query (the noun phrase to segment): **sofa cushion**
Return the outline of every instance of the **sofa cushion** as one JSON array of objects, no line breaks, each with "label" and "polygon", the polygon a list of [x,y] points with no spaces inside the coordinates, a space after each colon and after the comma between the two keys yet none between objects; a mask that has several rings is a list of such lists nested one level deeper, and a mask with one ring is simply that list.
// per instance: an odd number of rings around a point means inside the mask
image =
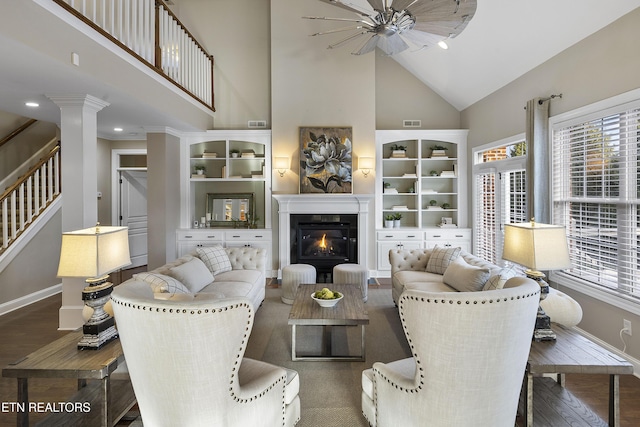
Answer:
[{"label": "sofa cushion", "polygon": [[426,271],[432,273],[440,274],[444,274],[447,268],[451,262],[458,257],[461,251],[461,247],[450,248],[446,248],[440,247],[436,245],[433,249],[427,263],[426,267]]},{"label": "sofa cushion", "polygon": [[503,289],[504,285],[508,279],[517,275],[517,272],[514,265],[501,269],[497,274],[490,277],[487,281],[482,290],[492,290]]},{"label": "sofa cushion", "polygon": [[451,261],[443,276],[443,282],[460,292],[472,292],[482,290],[490,275],[490,270],[487,268],[472,266],[466,263],[466,262],[462,257],[458,257]]},{"label": "sofa cushion", "polygon": [[232,266],[227,251],[219,245],[215,245],[210,247],[197,247],[197,253],[199,257],[205,264],[211,273],[214,275],[232,270]]},{"label": "sofa cushion", "polygon": [[189,289],[176,278],[162,274],[150,272],[141,272],[133,275],[133,279],[142,281],[148,283],[154,293],[163,293],[174,294],[179,293],[186,294],[190,293]]},{"label": "sofa cushion", "polygon": [[182,282],[192,293],[196,293],[215,280],[212,274],[203,262],[197,258],[193,258],[192,260],[180,265],[171,268],[170,271],[171,275]]}]

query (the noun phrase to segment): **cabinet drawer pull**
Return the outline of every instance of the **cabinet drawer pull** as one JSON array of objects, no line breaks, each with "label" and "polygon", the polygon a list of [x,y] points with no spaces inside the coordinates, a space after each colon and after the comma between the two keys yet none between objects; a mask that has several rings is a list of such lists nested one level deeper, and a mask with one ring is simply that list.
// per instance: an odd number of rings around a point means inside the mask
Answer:
[{"label": "cabinet drawer pull", "polygon": [[242,236],[237,235],[233,235],[232,238],[239,238]]},{"label": "cabinet drawer pull", "polygon": [[459,234],[455,235],[455,237],[459,237],[460,238],[464,237],[464,235],[457,235]]},{"label": "cabinet drawer pull", "polygon": [[193,236],[189,235],[185,235],[187,236],[183,236],[188,239],[193,238]]},{"label": "cabinet drawer pull", "polygon": [[408,235],[407,238],[414,238],[417,236],[413,235]]},{"label": "cabinet drawer pull", "polygon": [[433,235],[434,238],[439,238],[443,236],[440,235]]},{"label": "cabinet drawer pull", "polygon": [[206,237],[208,238],[212,239],[210,238],[214,238],[217,236],[213,235],[210,235]]},{"label": "cabinet drawer pull", "polygon": [[385,238],[391,238],[394,236],[390,235],[385,235]]},{"label": "cabinet drawer pull", "polygon": [[255,235],[254,238],[263,238],[263,236],[261,235]]}]

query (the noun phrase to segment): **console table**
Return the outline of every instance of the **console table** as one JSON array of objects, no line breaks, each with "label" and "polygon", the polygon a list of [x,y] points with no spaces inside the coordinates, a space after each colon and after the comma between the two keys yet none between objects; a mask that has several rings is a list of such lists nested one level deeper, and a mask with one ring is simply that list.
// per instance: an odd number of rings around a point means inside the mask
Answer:
[{"label": "console table", "polygon": [[136,402],[130,380],[111,380],[111,375],[125,360],[119,339],[114,340],[98,350],[79,350],[76,345],[82,336],[82,330],[72,332],[2,369],[2,377],[18,378],[18,403],[21,407],[17,414],[17,425],[21,427],[29,425],[29,415],[28,378],[74,378],[78,380],[78,392],[68,401],[91,404],[87,412],[80,411],[55,411],[44,421],[43,425],[90,425],[106,427],[112,426],[130,410]]},{"label": "console table", "polygon": [[[584,425],[607,425],[564,388],[564,374],[569,373],[594,374],[606,374],[610,375],[609,398],[609,426],[620,427],[619,384],[619,374],[633,374],[633,365],[571,329],[553,323],[552,328],[557,335],[556,341],[533,341],[527,365],[523,388],[524,419],[527,427],[534,426],[534,411],[537,418],[542,418],[535,425],[551,425],[555,427],[566,425],[578,425],[573,422],[577,420]],[[544,374],[557,374],[557,382],[550,378],[538,378]],[[544,409],[534,408],[534,403],[538,406],[544,405]],[[539,397],[534,400],[534,392]]]}]

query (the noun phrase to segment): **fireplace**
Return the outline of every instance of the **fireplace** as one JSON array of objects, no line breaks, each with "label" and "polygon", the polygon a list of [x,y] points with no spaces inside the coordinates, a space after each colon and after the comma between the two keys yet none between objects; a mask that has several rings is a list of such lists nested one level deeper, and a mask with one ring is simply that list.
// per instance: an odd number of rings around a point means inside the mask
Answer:
[{"label": "fireplace", "polygon": [[301,263],[313,265],[316,269],[319,282],[330,282],[332,269],[336,265],[343,263],[358,263],[357,244],[357,232],[358,226],[357,215],[324,214],[326,215],[292,215],[291,222],[291,235],[294,239],[291,245],[291,257],[292,263]]},{"label": "fireplace", "polygon": [[[325,227],[331,224],[340,224],[349,223],[349,229],[348,240],[341,240],[348,243],[349,250],[353,252],[348,255],[349,261],[342,261],[320,267],[324,277],[328,271],[330,277],[331,270],[335,264],[346,262],[352,262],[367,266],[370,253],[368,244],[369,234],[373,234],[369,217],[369,204],[373,198],[373,194],[340,194],[324,195],[314,194],[310,195],[296,194],[273,194],[278,203],[279,227],[278,235],[279,249],[278,255],[279,261],[278,277],[281,277],[281,269],[285,266],[298,262],[312,264],[306,261],[298,261],[298,223],[320,223]],[[334,252],[337,247],[334,243]]]}]

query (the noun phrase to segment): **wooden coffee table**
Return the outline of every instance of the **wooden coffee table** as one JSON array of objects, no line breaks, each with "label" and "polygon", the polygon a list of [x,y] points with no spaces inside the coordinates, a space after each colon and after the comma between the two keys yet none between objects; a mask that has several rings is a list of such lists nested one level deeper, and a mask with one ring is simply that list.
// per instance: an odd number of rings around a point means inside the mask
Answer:
[{"label": "wooden coffee table", "polygon": [[[299,284],[289,317],[288,324],[292,326],[292,360],[323,361],[365,361],[365,326],[369,324],[369,318],[363,304],[361,291],[358,285],[342,284],[331,284],[322,283],[318,284]],[[334,355],[331,346],[332,326],[352,326],[361,325],[361,343],[359,355]],[[301,356],[297,354],[296,339],[296,329],[297,325],[314,326],[323,326],[323,354],[308,356]],[[345,296],[336,306],[329,308],[320,307],[316,302],[312,300],[311,295],[314,291],[322,289],[324,286],[341,293]]]},{"label": "wooden coffee table", "polygon": [[[594,374],[606,374],[610,375],[609,398],[609,426],[620,427],[619,384],[619,374],[633,374],[633,365],[573,330],[553,323],[552,328],[558,338],[554,341],[532,342],[523,388],[524,418],[527,427],[535,425],[549,425],[554,427],[580,425],[607,425],[564,388],[564,374],[569,373]],[[557,374],[557,382],[550,378],[540,377],[544,374]],[[538,422],[534,423],[534,412]],[[534,401],[534,391],[536,396]]]}]

